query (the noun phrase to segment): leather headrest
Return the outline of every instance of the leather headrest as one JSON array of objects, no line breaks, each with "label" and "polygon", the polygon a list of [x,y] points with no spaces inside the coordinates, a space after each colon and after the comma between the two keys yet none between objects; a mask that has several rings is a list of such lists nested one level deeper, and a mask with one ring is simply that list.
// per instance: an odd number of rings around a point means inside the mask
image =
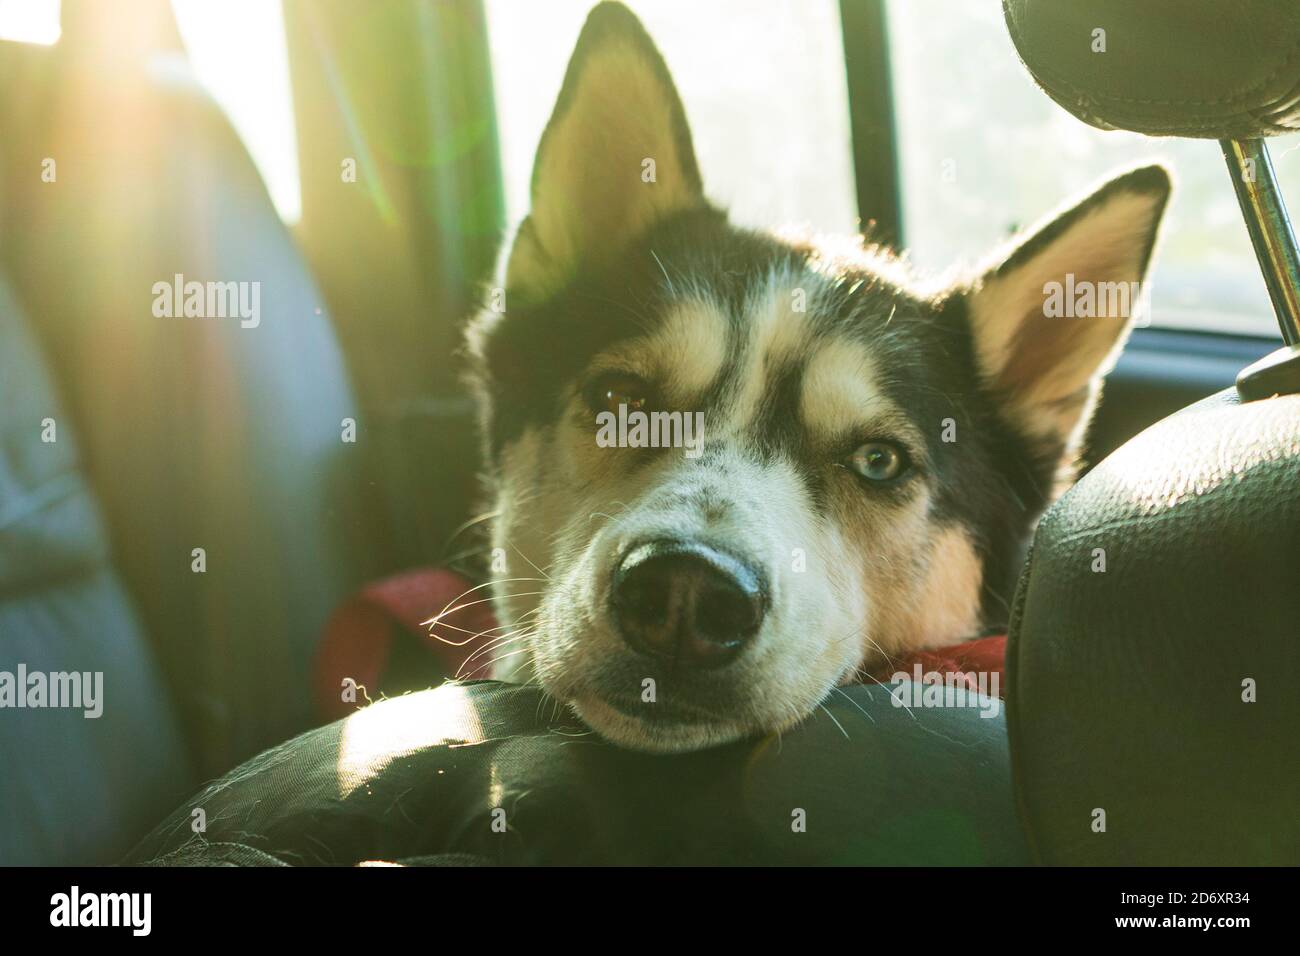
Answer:
[{"label": "leather headrest", "polygon": [[1133,438],[1083,477],[1041,520],[1013,609],[1008,656],[1008,723],[1017,795],[1023,822],[1038,860],[1053,865],[1226,865],[1293,864],[1300,856],[1300,771],[1295,734],[1300,724],[1300,486],[1300,394],[1240,404],[1230,389],[1181,411]]},{"label": "leather headrest", "polygon": [[1292,0],[1099,0],[1066,3],[1062,0],[1004,0],[1004,13],[1015,47],[1033,77],[1055,101],[1084,122],[1103,129],[1122,129],[1148,134],[1220,139],[1280,135],[1300,129],[1300,4]]}]

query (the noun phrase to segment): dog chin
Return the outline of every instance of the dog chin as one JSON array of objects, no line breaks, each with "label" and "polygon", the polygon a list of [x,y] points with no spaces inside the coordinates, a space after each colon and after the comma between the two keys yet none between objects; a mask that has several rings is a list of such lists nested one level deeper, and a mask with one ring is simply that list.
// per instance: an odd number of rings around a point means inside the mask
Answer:
[{"label": "dog chin", "polygon": [[609,742],[631,749],[647,752],[664,754],[696,751],[732,742],[756,734],[755,728],[710,721],[699,722],[676,720],[668,722],[631,716],[602,700],[591,696],[570,700],[570,705],[579,718]]}]

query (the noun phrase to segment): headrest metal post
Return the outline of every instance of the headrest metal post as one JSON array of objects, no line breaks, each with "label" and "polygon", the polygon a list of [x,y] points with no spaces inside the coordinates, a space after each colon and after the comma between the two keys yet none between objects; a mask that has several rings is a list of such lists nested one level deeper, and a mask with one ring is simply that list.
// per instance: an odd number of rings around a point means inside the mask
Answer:
[{"label": "headrest metal post", "polygon": [[1300,345],[1300,255],[1283,198],[1278,188],[1268,150],[1263,138],[1221,140],[1221,144],[1256,256],[1264,276],[1284,341],[1291,346]]}]

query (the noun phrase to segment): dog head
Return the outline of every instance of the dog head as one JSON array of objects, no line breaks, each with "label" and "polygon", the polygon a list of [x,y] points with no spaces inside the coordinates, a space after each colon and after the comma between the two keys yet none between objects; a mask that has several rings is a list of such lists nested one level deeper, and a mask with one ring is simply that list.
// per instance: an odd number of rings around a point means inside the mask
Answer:
[{"label": "dog head", "polygon": [[518,231],[507,263],[505,309],[482,312],[470,332],[497,514],[493,544],[510,568],[493,582],[503,634],[500,676],[538,680],[606,738],[645,750],[682,751],[781,728],[807,716],[833,687],[905,651],[951,643],[1006,622],[1007,598],[1028,531],[1070,470],[1104,370],[1124,341],[1170,185],[1159,166],[1130,171],[991,258],[989,266],[943,288],[917,285],[897,258],[858,239],[835,245],[739,230],[705,199],[685,114],[662,58],[630,11],[609,2],[595,9],[585,25],[537,154],[529,215]]}]

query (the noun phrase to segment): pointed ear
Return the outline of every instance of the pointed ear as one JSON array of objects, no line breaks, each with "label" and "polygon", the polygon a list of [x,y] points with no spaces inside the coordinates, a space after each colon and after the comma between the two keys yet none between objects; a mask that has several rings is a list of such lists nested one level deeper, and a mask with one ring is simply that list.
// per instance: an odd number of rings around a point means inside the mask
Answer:
[{"label": "pointed ear", "polygon": [[621,3],[603,2],[592,10],[581,32],[554,111],[539,145],[531,186],[531,211],[519,229],[507,266],[507,287],[529,299],[543,298],[572,276],[579,265],[611,254],[658,218],[704,203],[700,178],[684,110],[663,59],[637,18]]},{"label": "pointed ear", "polygon": [[1143,297],[1146,271],[1171,186],[1168,172],[1160,165],[1138,168],[1108,182],[1088,198],[1030,232],[984,274],[969,293],[968,308],[976,356],[982,378],[1002,403],[1003,415],[1027,436],[1046,442],[1052,454],[1073,455],[1095,401],[1101,379],[1122,348]]}]

